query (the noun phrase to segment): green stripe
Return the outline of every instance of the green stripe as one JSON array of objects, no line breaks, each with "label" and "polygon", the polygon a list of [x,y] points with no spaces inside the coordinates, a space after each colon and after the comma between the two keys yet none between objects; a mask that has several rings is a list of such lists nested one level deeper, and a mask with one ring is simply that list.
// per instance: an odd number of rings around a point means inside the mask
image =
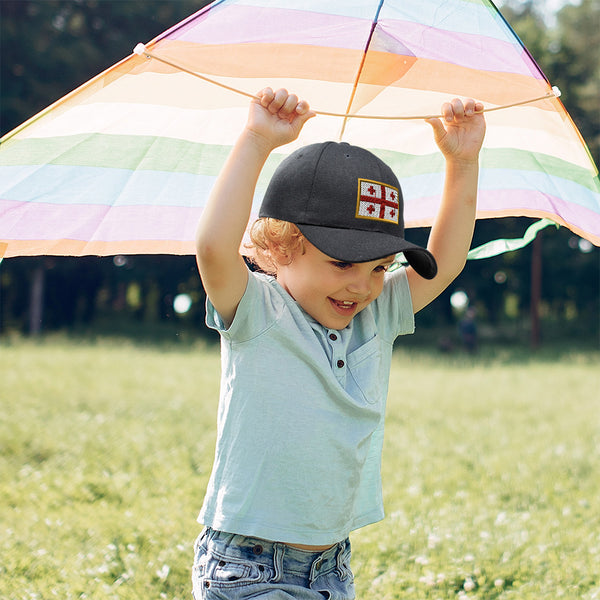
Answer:
[{"label": "green stripe", "polygon": [[71,136],[7,141],[0,148],[0,164],[8,166],[48,164],[66,166],[81,166],[135,170],[150,170],[210,175],[217,173],[230,150],[230,146],[206,145],[172,138],[145,136],[132,136],[105,134],[83,134]]},{"label": "green stripe", "polygon": [[[166,137],[132,136],[105,134],[83,134],[74,136],[9,140],[0,145],[0,165],[10,166],[47,164],[69,166],[81,166],[188,173],[206,175],[216,175],[232,147],[223,145],[208,145]],[[528,170],[537,172],[544,171],[584,186],[595,192],[600,192],[600,180],[588,170],[558,158],[543,154],[514,149],[483,149],[481,156],[481,165],[487,169],[510,169],[519,171]],[[374,148],[375,153],[392,166],[400,180],[412,176],[444,171],[444,159],[440,153],[418,156]],[[263,176],[269,176],[281,157],[273,154],[266,166]]]},{"label": "green stripe", "polygon": [[[483,148],[480,155],[480,163],[482,168],[489,169],[503,169],[519,171],[545,172],[557,177],[572,181],[584,186],[594,192],[600,193],[600,179],[592,171],[559,158],[544,154],[515,149],[487,149]],[[375,149],[373,151],[383,160],[393,166],[395,172],[400,180],[410,176],[423,175],[433,172],[444,172],[444,158],[440,153],[418,156]]]}]

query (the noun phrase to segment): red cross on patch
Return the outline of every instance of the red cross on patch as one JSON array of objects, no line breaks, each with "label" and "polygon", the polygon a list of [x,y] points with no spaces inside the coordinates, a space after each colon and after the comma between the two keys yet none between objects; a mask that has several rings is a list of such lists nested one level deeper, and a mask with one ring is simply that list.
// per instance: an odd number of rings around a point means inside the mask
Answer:
[{"label": "red cross on patch", "polygon": [[358,198],[356,214],[357,218],[373,219],[398,224],[399,218],[399,189],[379,182],[362,179],[358,179]]}]

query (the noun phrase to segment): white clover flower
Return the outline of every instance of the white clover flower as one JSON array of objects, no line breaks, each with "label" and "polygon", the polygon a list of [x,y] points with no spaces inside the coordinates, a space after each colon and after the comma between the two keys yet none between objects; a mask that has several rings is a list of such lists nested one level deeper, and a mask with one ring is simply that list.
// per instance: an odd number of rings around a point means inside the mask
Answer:
[{"label": "white clover flower", "polygon": [[170,572],[170,568],[168,565],[164,564],[163,565],[158,571],[157,569],[156,573],[157,577],[163,581],[165,581],[167,578]]},{"label": "white clover flower", "polygon": [[463,585],[463,589],[467,592],[472,591],[476,586],[474,581],[470,578],[466,578],[466,579]]}]

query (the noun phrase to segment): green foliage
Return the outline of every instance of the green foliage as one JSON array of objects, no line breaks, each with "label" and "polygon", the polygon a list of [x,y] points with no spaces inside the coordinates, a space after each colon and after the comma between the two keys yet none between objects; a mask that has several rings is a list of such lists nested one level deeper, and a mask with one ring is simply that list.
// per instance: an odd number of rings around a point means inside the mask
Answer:
[{"label": "green foliage", "polygon": [[26,119],[131,53],[137,42],[147,42],[207,4],[208,0],[148,0],[141,2],[132,0],[2,0],[0,4],[2,101],[1,133],[6,133]]},{"label": "green foliage", "polygon": [[561,99],[586,141],[596,165],[600,162],[600,5],[596,0],[582,0],[576,4],[567,3],[558,11],[555,24],[548,25],[545,20],[544,3],[528,1],[509,1],[501,7],[503,13],[552,84],[558,86],[562,93]]},{"label": "green foliage", "polygon": [[[409,598],[430,599],[540,600],[561,598],[591,600],[600,594],[597,563],[600,552],[600,517],[596,506],[599,495],[600,442],[597,403],[599,353],[546,351],[533,357],[525,351],[485,352],[476,357],[457,355],[453,358],[400,350],[395,356],[391,380],[383,469],[386,520],[352,534],[358,598],[385,600]],[[212,463],[215,437],[219,363],[218,351],[194,343],[184,347],[129,343],[104,339],[92,343],[57,337],[34,342],[14,339],[1,346],[0,405],[0,597],[10,600],[41,598],[138,600],[144,598],[177,600],[190,597],[191,548],[200,526],[195,522]]]}]

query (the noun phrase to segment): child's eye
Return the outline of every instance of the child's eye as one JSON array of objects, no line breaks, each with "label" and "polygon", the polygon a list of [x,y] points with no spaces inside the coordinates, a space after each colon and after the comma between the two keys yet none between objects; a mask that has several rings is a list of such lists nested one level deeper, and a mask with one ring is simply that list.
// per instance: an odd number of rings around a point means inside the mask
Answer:
[{"label": "child's eye", "polygon": [[378,273],[385,272],[383,273],[387,272],[390,266],[391,265],[377,265],[379,266],[375,267],[374,271]]},{"label": "child's eye", "polygon": [[332,265],[341,270],[345,270],[352,267],[352,263],[339,261],[334,261],[333,260]]}]

